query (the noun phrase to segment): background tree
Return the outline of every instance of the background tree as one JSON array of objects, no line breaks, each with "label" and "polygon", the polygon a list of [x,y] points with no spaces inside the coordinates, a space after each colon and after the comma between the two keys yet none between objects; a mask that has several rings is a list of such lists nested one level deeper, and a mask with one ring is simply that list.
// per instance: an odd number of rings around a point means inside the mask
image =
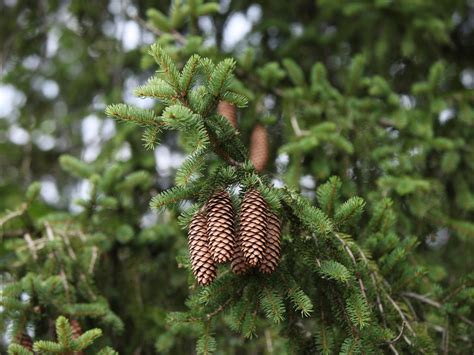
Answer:
[{"label": "background tree", "polygon": [[[472,8],[471,2],[309,1],[258,3],[243,1],[215,3],[195,0],[170,3],[105,1],[92,6],[83,1],[4,1],[0,3],[2,98],[0,110],[1,218],[2,321],[3,343],[13,353],[25,352],[32,337],[37,351],[82,351],[85,347],[65,340],[77,340],[64,316],[82,329],[101,328],[103,335],[90,346],[92,353],[110,345],[121,353],[191,353],[196,346],[200,353],[296,353],[421,352],[468,353],[472,347],[473,251],[474,94]],[[261,213],[274,213],[282,227],[281,259],[275,272],[268,275],[255,270],[237,276],[235,266],[218,266],[216,279],[208,287],[199,286],[191,271],[186,232],[196,211],[209,210],[210,199],[224,189],[230,193],[232,209],[227,220],[235,220],[255,238],[250,221]],[[236,130],[218,112],[219,100],[238,105]],[[261,209],[246,215],[245,199]],[[207,224],[221,222],[207,212]],[[86,333],[90,344],[100,331]],[[135,123],[144,129],[117,122],[113,119]]]}]

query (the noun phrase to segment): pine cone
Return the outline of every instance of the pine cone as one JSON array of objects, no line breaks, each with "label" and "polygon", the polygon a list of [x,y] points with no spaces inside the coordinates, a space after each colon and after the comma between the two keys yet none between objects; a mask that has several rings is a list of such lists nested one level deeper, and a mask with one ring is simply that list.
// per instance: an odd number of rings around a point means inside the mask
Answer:
[{"label": "pine cone", "polygon": [[207,223],[205,214],[202,212],[198,212],[192,219],[188,233],[188,243],[193,273],[200,285],[209,285],[216,277],[216,267],[212,258],[211,255],[208,244],[207,229],[206,225]]},{"label": "pine cone", "polygon": [[250,146],[250,158],[256,170],[260,172],[264,170],[268,162],[269,155],[269,151],[268,134],[267,130],[262,124],[257,124],[254,128],[251,135]]},{"label": "pine cone", "polygon": [[18,344],[30,351],[33,351],[33,342],[31,338],[27,333],[23,332],[22,332],[15,337],[14,343]]},{"label": "pine cone", "polygon": [[276,268],[279,262],[281,247],[281,230],[280,221],[277,215],[273,212],[269,211],[267,215],[267,229],[265,253],[259,265],[259,270],[263,273],[272,273]]},{"label": "pine cone", "polygon": [[[78,320],[74,319],[73,319],[69,321],[72,329],[72,333],[73,339],[76,339],[80,337],[83,333],[82,328]],[[83,351],[77,351],[73,354],[78,355],[82,355],[84,354]]]},{"label": "pine cone", "polygon": [[235,242],[234,231],[234,210],[230,196],[227,191],[219,191],[214,194],[207,203],[207,231],[209,238],[209,243],[212,256],[215,262],[220,263],[224,263],[230,261],[232,257]]},{"label": "pine cone", "polygon": [[235,248],[231,265],[231,268],[234,273],[238,275],[243,275],[248,272],[251,268],[251,266],[247,264],[245,258],[241,249],[241,245],[240,241],[236,241]]},{"label": "pine cone", "polygon": [[224,101],[220,101],[218,105],[218,113],[223,116],[226,117],[234,128],[237,128],[237,112],[236,107],[232,104],[228,102]]},{"label": "pine cone", "polygon": [[74,340],[75,339],[79,338],[83,333],[82,328],[78,320],[74,319],[70,320],[70,322],[72,330]]},{"label": "pine cone", "polygon": [[252,266],[256,266],[262,258],[264,254],[266,241],[265,242],[267,223],[267,204],[257,189],[251,189],[245,193],[240,212],[240,224],[239,239],[241,243],[242,250],[247,263]]}]

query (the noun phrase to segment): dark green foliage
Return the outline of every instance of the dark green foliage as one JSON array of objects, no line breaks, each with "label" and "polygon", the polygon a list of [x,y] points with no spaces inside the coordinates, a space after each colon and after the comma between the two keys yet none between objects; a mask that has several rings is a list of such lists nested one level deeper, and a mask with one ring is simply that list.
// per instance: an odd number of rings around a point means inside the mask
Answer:
[{"label": "dark green foliage", "polygon": [[[390,353],[470,353],[473,347],[474,289],[473,263],[474,207],[474,124],[472,3],[465,1],[306,1],[259,3],[235,0],[228,6],[202,0],[162,2],[141,1],[119,8],[116,2],[27,2],[0,2],[1,83],[20,91],[18,104],[0,122],[0,290],[0,353],[32,354],[14,341],[21,333],[33,335],[35,352],[56,353],[79,351],[102,354],[129,353],[200,354],[221,353],[329,354]],[[219,266],[217,280],[207,287],[199,287],[192,276],[185,234],[191,218],[216,191],[227,188],[238,211],[244,191],[255,187],[282,221],[282,257],[276,272],[266,276],[254,271],[236,277],[226,265]],[[256,123],[265,125],[270,137],[270,160],[267,170],[259,175],[247,157],[251,132]],[[226,44],[225,28],[235,14],[252,18],[250,32],[233,47]],[[119,26],[125,19],[127,27],[137,24],[142,38],[156,42],[139,49],[122,48]],[[219,100],[238,106],[238,129],[216,111]],[[68,319],[77,319],[86,331],[75,339]],[[58,190],[56,202],[47,199],[50,181]],[[29,133],[25,144],[13,136],[20,128]],[[45,89],[54,82],[58,88],[55,96]],[[48,149],[48,137],[55,139]],[[114,127],[105,135],[106,125]]]},{"label": "dark green foliage", "polygon": [[[71,326],[66,318],[61,316],[56,321],[56,329],[57,342],[49,341],[36,341],[33,345],[33,349],[34,353],[43,354],[53,354],[58,353],[62,354],[67,353],[82,351],[88,347],[98,338],[102,335],[102,331],[99,329],[92,329],[87,331],[78,337],[76,338],[73,333]],[[8,352],[10,355],[33,354],[33,352],[18,344],[13,344],[8,347]],[[108,347],[107,347],[98,352],[98,354],[109,355],[119,354]]]}]

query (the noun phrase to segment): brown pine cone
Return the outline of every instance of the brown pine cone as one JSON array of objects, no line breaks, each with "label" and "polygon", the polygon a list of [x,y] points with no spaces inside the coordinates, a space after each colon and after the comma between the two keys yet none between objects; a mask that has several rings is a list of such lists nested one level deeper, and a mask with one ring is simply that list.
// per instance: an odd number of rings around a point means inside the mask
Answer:
[{"label": "brown pine cone", "polygon": [[264,254],[266,241],[265,242],[267,223],[267,204],[257,189],[251,189],[246,192],[241,206],[240,215],[240,222],[239,239],[241,243],[242,250],[247,263],[252,266],[256,266],[262,258]]},{"label": "brown pine cone", "polygon": [[263,273],[272,273],[276,268],[279,262],[281,247],[281,230],[280,221],[277,215],[270,210],[267,215],[267,229],[265,253],[259,265],[259,270]]},{"label": "brown pine cone", "polygon": [[218,105],[218,113],[228,119],[231,124],[234,128],[237,128],[237,112],[236,107],[232,104],[228,102],[224,101],[220,101]]},{"label": "brown pine cone", "polygon": [[208,244],[207,227],[207,221],[204,212],[198,212],[193,217],[189,227],[188,236],[188,243],[193,273],[200,285],[209,285],[216,277],[216,267],[211,255]]},{"label": "brown pine cone", "polygon": [[76,339],[80,337],[83,333],[82,328],[78,320],[74,319],[70,320],[70,322],[72,330],[73,338]]},{"label": "brown pine cone", "polygon": [[22,332],[15,337],[14,343],[22,346],[28,350],[31,351],[33,351],[33,342],[31,338],[26,332]]},{"label": "brown pine cone", "polygon": [[232,257],[235,242],[234,221],[234,210],[231,198],[228,192],[222,190],[213,194],[213,195],[207,203],[206,212],[207,210],[207,232],[209,240],[210,251],[215,262],[220,263],[224,263],[230,261]]},{"label": "brown pine cone", "polygon": [[254,128],[251,135],[250,146],[250,159],[254,166],[256,170],[260,172],[264,170],[268,162],[269,155],[269,151],[268,134],[267,130],[262,124],[257,124]]},{"label": "brown pine cone", "polygon": [[231,268],[234,273],[238,275],[243,275],[248,272],[251,268],[251,266],[247,264],[240,245],[240,241],[236,241],[235,248],[231,265]]}]

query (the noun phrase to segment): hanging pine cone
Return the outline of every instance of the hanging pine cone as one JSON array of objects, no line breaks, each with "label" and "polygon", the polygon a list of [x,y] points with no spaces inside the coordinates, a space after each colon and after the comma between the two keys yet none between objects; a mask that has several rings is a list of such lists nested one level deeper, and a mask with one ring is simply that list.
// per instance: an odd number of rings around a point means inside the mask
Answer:
[{"label": "hanging pine cone", "polygon": [[234,211],[231,199],[229,193],[225,191],[217,191],[210,199],[207,203],[207,231],[209,239],[210,251],[215,262],[220,263],[224,263],[230,261],[233,253],[235,240],[234,233]]},{"label": "hanging pine cone", "polygon": [[236,107],[232,104],[228,102],[224,101],[220,101],[218,105],[218,113],[223,116],[226,117],[234,128],[237,128],[237,112]]},{"label": "hanging pine cone", "polygon": [[33,351],[33,342],[31,338],[26,332],[22,332],[15,337],[14,343],[18,344],[30,351]]},{"label": "hanging pine cone", "polygon": [[259,266],[259,270],[263,273],[272,273],[276,268],[279,262],[281,247],[281,230],[280,221],[277,215],[269,210],[268,215],[267,223],[267,227],[266,244],[264,256],[260,262]]},{"label": "hanging pine cone", "polygon": [[240,241],[236,241],[235,248],[231,265],[231,268],[234,273],[238,275],[243,275],[248,272],[251,268],[251,266],[246,262],[245,258],[241,249]]},{"label": "hanging pine cone", "polygon": [[265,249],[266,240],[265,242],[267,223],[266,218],[267,204],[257,189],[251,189],[246,192],[241,206],[240,215],[240,225],[239,238],[241,242],[242,251],[247,263],[252,266],[256,266],[263,256]]},{"label": "hanging pine cone", "polygon": [[209,285],[216,277],[216,267],[211,255],[208,244],[207,230],[206,226],[207,222],[205,214],[202,212],[198,212],[192,219],[188,233],[188,243],[193,273],[200,285]]},{"label": "hanging pine cone", "polygon": [[268,162],[269,154],[269,150],[268,135],[267,130],[262,124],[257,124],[254,128],[251,135],[250,146],[250,159],[254,166],[256,170],[260,172],[264,170]]}]

